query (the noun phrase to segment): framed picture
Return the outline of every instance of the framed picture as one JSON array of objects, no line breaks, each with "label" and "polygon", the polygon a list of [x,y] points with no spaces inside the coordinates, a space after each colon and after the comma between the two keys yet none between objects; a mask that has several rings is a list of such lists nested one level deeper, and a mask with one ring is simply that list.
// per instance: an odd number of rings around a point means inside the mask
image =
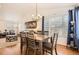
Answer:
[{"label": "framed picture", "polygon": [[26,28],[30,29],[37,28],[37,21],[28,21],[30,22],[25,22]]}]

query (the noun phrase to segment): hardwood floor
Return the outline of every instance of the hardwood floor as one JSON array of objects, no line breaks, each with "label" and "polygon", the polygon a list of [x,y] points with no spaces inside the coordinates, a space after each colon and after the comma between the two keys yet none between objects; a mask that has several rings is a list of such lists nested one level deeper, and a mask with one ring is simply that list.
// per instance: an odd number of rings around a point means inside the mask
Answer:
[{"label": "hardwood floor", "polygon": [[20,40],[19,40],[16,42],[6,42],[6,39],[5,38],[1,38],[0,41],[0,55],[19,55],[20,53]]},{"label": "hardwood floor", "polygon": [[[0,55],[20,55],[20,43],[17,43],[17,44],[5,47],[1,48],[0,49]],[[57,46],[58,55],[79,55],[79,51],[68,48],[62,45],[57,45]],[[30,53],[34,51],[30,50],[29,49]],[[31,53],[31,55],[32,55],[32,54]]]},{"label": "hardwood floor", "polygon": [[[9,47],[4,48],[0,48],[0,55],[20,55],[20,43],[17,44]],[[58,45],[58,50],[57,48],[58,52],[58,55],[79,55],[79,51],[77,51],[64,47],[66,46]],[[30,52],[30,53],[34,51],[29,50]],[[32,54],[31,53],[31,55],[32,55]]]},{"label": "hardwood floor", "polygon": [[58,54],[61,55],[79,55],[79,51],[74,49],[68,48],[67,47],[62,45],[58,45],[57,48]]},{"label": "hardwood floor", "polygon": [[0,48],[0,55],[20,55],[20,44],[15,44],[17,45],[8,46],[10,47]]}]

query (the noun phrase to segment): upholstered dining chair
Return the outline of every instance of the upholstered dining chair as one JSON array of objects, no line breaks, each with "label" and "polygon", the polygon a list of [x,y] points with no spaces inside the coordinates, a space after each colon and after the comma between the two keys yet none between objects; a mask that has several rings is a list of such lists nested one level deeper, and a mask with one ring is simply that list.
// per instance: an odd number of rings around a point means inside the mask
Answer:
[{"label": "upholstered dining chair", "polygon": [[23,54],[23,47],[24,49],[24,53],[25,51],[24,55],[25,54],[28,52],[26,52],[27,46],[27,41],[26,32],[20,32],[20,36],[21,40],[20,42],[22,42],[20,44],[21,54]]},{"label": "upholstered dining chair", "polygon": [[57,51],[57,43],[58,37],[58,33],[54,33],[53,37],[49,37],[50,41],[51,42],[43,42],[43,55],[44,53],[44,52],[51,53],[49,54],[53,55],[54,50],[56,55],[58,54]]}]

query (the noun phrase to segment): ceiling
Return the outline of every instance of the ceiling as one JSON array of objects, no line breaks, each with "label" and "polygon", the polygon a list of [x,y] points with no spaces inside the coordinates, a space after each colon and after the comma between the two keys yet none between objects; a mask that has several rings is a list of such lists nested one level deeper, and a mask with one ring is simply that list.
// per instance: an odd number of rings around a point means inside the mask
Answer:
[{"label": "ceiling", "polygon": [[[33,13],[35,16],[36,10],[36,4],[34,3],[3,3],[1,4],[0,5],[0,9],[2,13],[3,11],[3,14],[9,13],[7,14],[12,13],[10,14],[15,13],[20,16],[28,19],[29,17],[30,19]],[[40,16],[45,16],[59,14],[63,14],[67,13],[68,10],[71,9],[77,5],[78,4],[72,3],[38,3],[37,6],[38,14],[42,15]]]}]

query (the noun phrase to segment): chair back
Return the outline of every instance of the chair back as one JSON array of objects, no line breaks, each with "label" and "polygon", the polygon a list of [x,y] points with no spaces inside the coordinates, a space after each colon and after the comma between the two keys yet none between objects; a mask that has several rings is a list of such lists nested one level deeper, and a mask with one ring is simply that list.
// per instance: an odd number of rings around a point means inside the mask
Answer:
[{"label": "chair back", "polygon": [[53,48],[57,46],[58,34],[59,33],[54,33],[52,38],[51,36],[50,38],[50,42],[52,46],[51,48],[53,49]]},{"label": "chair back", "polygon": [[26,37],[26,32],[20,32],[20,37],[23,37],[21,38]]},{"label": "chair back", "polygon": [[34,33],[32,32],[28,32],[27,35],[28,43],[28,47],[33,49],[34,48],[36,44],[35,43]]},{"label": "chair back", "polygon": [[35,40],[31,38],[28,38],[28,47],[34,49],[36,45],[35,42]]},{"label": "chair back", "polygon": [[56,49],[58,38],[58,33],[55,33],[55,47]]},{"label": "chair back", "polygon": [[32,32],[27,32],[27,37],[35,39],[34,38],[34,33]]},{"label": "chair back", "polygon": [[20,32],[21,43],[26,43],[26,32]]},{"label": "chair back", "polygon": [[49,37],[48,39],[50,39],[50,42],[46,42],[48,43],[44,42],[43,47],[49,51],[52,51],[49,53],[53,54],[53,50],[55,49],[56,56],[57,54],[57,49],[56,49],[58,37],[58,33],[54,33],[53,37]]},{"label": "chair back", "polygon": [[50,37],[50,41],[53,45],[55,38],[55,34],[54,32],[53,37]]},{"label": "chair back", "polygon": [[56,48],[58,39],[58,33],[54,33],[53,45],[53,48]]}]

